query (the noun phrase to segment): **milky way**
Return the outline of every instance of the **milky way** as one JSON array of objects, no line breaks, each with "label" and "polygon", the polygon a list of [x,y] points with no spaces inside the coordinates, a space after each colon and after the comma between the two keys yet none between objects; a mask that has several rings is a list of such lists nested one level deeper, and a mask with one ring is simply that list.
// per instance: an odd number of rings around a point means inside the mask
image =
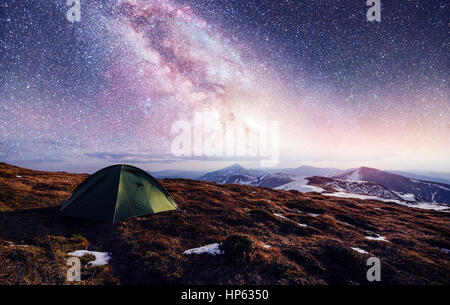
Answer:
[{"label": "milky way", "polygon": [[178,120],[190,121],[197,111],[211,111],[221,121],[239,121],[251,126],[252,120],[280,121],[281,161],[296,164],[311,162],[318,165],[349,166],[370,165],[392,169],[415,168],[450,171],[450,107],[448,80],[448,4],[444,1],[402,1],[395,4],[382,1],[382,22],[367,22],[366,17],[367,7],[364,1],[285,1],[205,1],[133,0],[107,1],[81,0],[81,21],[72,23],[66,19],[66,1],[7,0],[1,3],[0,54],[0,157],[2,161],[37,168],[89,170],[114,162],[136,163],[149,168],[193,166],[170,154],[171,126]]}]

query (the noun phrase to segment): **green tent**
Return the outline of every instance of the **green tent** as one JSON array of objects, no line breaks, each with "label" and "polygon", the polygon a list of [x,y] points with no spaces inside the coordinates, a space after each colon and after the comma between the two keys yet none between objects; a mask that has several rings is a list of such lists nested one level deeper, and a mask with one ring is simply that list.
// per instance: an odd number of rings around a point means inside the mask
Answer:
[{"label": "green tent", "polygon": [[164,187],[149,174],[138,168],[128,165],[114,165],[105,168],[95,173],[89,177],[76,188],[71,196],[61,208],[62,214],[67,216],[92,220],[109,223],[115,223],[121,220],[137,216],[141,216],[151,214],[177,209],[177,205]]}]

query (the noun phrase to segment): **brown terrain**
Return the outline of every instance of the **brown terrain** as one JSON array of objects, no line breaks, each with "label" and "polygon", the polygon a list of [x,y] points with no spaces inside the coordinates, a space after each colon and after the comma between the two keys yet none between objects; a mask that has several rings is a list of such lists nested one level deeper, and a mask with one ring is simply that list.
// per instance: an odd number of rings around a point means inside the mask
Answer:
[{"label": "brown terrain", "polygon": [[[444,251],[450,248],[450,213],[416,209],[379,201],[335,198],[313,193],[302,194],[296,191],[283,191],[240,185],[219,185],[214,183],[180,179],[160,180],[178,204],[181,210],[127,220],[113,225],[63,217],[59,214],[59,208],[70,195],[72,190],[89,175],[35,171],[0,163],[0,284],[282,284],[372,284],[366,280],[366,260],[373,255],[381,260],[381,284],[450,284],[450,269],[449,254]],[[85,267],[92,258],[89,254],[82,258],[82,282],[70,283],[65,280],[67,253],[83,249],[110,252],[113,259],[106,266]],[[224,255],[199,254],[183,255],[184,250],[221,242]],[[383,236],[388,241],[370,240],[365,236]],[[361,254],[350,247],[363,248],[371,254]]]}]

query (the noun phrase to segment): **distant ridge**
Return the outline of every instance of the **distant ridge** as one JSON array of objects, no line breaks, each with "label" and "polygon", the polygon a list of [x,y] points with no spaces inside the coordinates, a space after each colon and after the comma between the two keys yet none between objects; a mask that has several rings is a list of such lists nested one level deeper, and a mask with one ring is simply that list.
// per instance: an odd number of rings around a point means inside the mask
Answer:
[{"label": "distant ridge", "polygon": [[292,181],[291,177],[289,175],[281,173],[268,173],[261,170],[250,169],[246,169],[237,163],[222,169],[208,173],[201,177],[200,176],[200,180],[209,181],[218,183],[223,184],[237,184],[257,186],[272,188],[285,184]]},{"label": "distant ridge", "polygon": [[387,189],[405,194],[413,194],[417,201],[450,204],[450,185],[444,183],[420,180],[418,179],[414,179],[368,167],[360,167],[332,177],[332,178],[350,181],[365,181],[379,184],[387,188]]},{"label": "distant ridge", "polygon": [[186,179],[198,179],[202,176],[208,172],[204,171],[199,171],[179,170],[164,170],[160,171],[149,171],[150,174],[154,177],[160,179],[173,179],[177,178]]}]

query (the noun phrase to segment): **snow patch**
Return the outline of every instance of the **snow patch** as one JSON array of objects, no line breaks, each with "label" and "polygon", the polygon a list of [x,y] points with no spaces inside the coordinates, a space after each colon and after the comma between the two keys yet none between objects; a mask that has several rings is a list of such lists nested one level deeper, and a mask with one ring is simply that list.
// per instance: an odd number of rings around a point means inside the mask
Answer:
[{"label": "snow patch", "polygon": [[[441,211],[445,211],[450,209],[450,206],[443,204],[423,202],[411,203],[406,202],[394,199],[387,199],[374,196],[363,195],[350,193],[340,192],[334,193],[326,193],[323,195],[345,198],[352,198],[368,200],[376,200],[386,202],[392,202],[401,205],[413,208],[417,208],[421,209]],[[379,208],[374,208],[377,209]]]},{"label": "snow patch", "polygon": [[364,254],[368,254],[370,253],[365,250],[358,247],[351,247],[351,249],[358,252],[359,253]]},{"label": "snow patch", "polygon": [[287,220],[293,223],[302,227],[307,227],[307,225],[306,224],[302,224],[294,221],[280,214],[274,213],[273,215],[277,217],[279,217]]},{"label": "snow patch", "polygon": [[220,248],[220,244],[218,243],[215,243],[207,245],[201,247],[190,249],[183,252],[184,255],[197,254],[202,254],[204,253],[212,255],[218,255],[223,254],[223,252]]},{"label": "snow patch", "polygon": [[282,219],[290,220],[288,218],[280,214],[274,213],[273,215],[277,217],[284,218]]},{"label": "snow patch", "polygon": [[18,178],[22,178],[22,176],[18,175],[15,176]]},{"label": "snow patch", "polygon": [[93,251],[83,250],[79,250],[72,252],[68,253],[69,256],[72,256],[81,257],[89,254],[94,256],[95,260],[88,263],[88,265],[95,266],[106,265],[111,258],[111,257],[110,253],[104,252]]},{"label": "snow patch", "polygon": [[444,190],[449,191],[450,191],[450,189],[445,187],[438,184],[433,183],[423,182],[424,183],[431,187],[437,187]]},{"label": "snow patch", "polygon": [[437,192],[434,192],[433,191],[431,200],[434,204],[436,202],[435,199],[435,195],[436,197]]},{"label": "snow patch", "polygon": [[17,245],[11,242],[8,242],[9,246],[12,247],[31,247],[28,245]]},{"label": "snow patch", "polygon": [[365,236],[365,238],[369,240],[379,241],[390,242],[386,239],[387,238],[379,235],[375,237],[371,236]]},{"label": "snow patch", "polygon": [[406,193],[397,192],[393,191],[393,192],[404,200],[409,201],[416,201],[415,195],[414,194]]},{"label": "snow patch", "polygon": [[447,254],[449,254],[450,253],[450,249],[442,248],[438,248],[438,249]]},{"label": "snow patch", "polygon": [[297,212],[301,214],[306,214],[310,216],[315,217],[319,216],[321,214],[309,213],[308,213],[301,211],[297,209],[296,210]]},{"label": "snow patch", "polygon": [[428,210],[432,210],[448,212],[448,211],[450,208],[450,206],[442,204],[434,203],[421,202],[415,203],[399,202],[398,204],[409,207],[414,208],[424,209]]},{"label": "snow patch", "polygon": [[348,176],[346,180],[351,181],[355,181],[362,182],[361,174],[360,173],[360,169],[356,169],[358,170],[353,171],[350,176]]},{"label": "snow patch", "polygon": [[306,183],[310,182],[306,179],[302,177],[303,178],[298,178],[298,179],[283,185],[279,186],[273,189],[280,190],[297,190],[297,191],[305,193],[310,192],[317,192],[321,193],[325,191],[323,188],[315,186],[309,185]]},{"label": "snow patch", "polygon": [[337,192],[333,193],[327,193],[323,195],[338,197],[345,198],[354,198],[368,200],[377,200],[385,202],[391,202],[400,203],[400,201],[395,199],[387,199],[375,196],[364,195],[351,193],[341,192]]}]

